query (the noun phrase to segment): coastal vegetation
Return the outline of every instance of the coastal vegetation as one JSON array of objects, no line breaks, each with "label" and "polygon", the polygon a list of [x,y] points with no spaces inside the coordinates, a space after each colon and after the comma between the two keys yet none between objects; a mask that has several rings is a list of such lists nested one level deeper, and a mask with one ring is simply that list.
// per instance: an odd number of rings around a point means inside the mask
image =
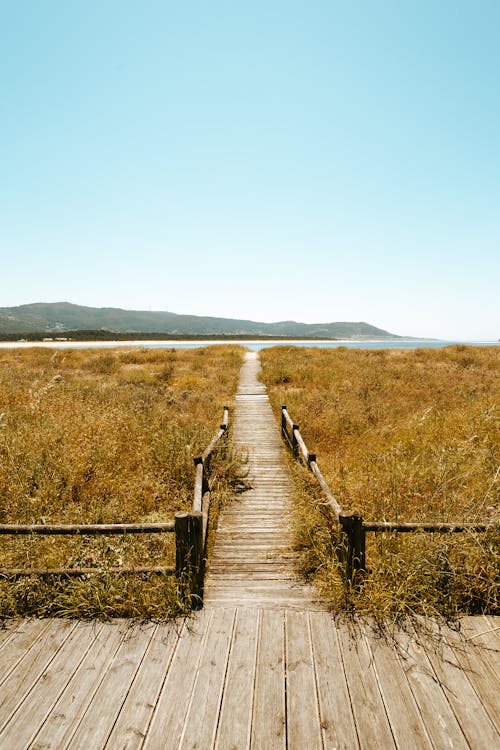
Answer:
[{"label": "coastal vegetation", "polygon": [[[283,403],[298,424],[308,448],[317,454],[318,463],[340,505],[346,510],[356,510],[368,521],[497,523],[499,519],[499,395],[499,351],[497,347],[453,346],[441,349],[389,350],[362,350],[278,347],[261,351],[263,374],[277,417]],[[372,614],[406,615],[410,613],[454,617],[460,613],[499,613],[499,564],[500,542],[498,529],[482,534],[367,533],[367,573],[358,592],[344,586],[335,550],[339,532],[310,473],[298,464],[292,465],[296,483],[296,520],[302,572],[312,580],[332,605]]]},{"label": "coastal vegetation", "polygon": [[[193,457],[201,453],[219,427],[223,406],[234,398],[243,354],[239,346],[213,346],[191,350],[123,349],[74,349],[59,351],[38,348],[0,350],[0,523],[78,523],[159,522],[171,520],[176,511],[191,507],[194,478]],[[107,568],[119,566],[171,566],[175,560],[173,533],[122,537],[2,537],[0,568],[98,567],[102,573],[87,578],[29,577],[0,581],[0,616],[110,616],[165,617],[183,612],[184,604],[174,577],[156,576],[126,576],[109,574]],[[228,449],[221,448],[210,465],[215,509],[227,498],[238,479],[239,464]]]}]

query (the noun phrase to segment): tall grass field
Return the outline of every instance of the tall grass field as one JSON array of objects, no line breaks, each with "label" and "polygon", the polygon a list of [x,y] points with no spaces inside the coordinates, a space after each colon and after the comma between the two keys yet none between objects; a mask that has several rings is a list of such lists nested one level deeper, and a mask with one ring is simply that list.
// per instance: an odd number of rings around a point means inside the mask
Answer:
[{"label": "tall grass field", "polygon": [[[220,426],[224,404],[233,402],[244,351],[236,346],[211,346],[189,350],[122,349],[103,351],[92,349],[58,351],[38,348],[0,351],[0,523],[81,523],[156,522],[172,520],[176,511],[191,507],[194,481],[193,457],[201,453]],[[175,563],[174,534],[143,535],[86,537],[1,537],[0,567],[98,567],[103,573],[86,578],[20,578],[16,580],[0,579],[0,616],[103,616],[170,617],[183,611],[184,603],[175,578],[163,576],[127,576],[107,574],[107,568],[118,566],[163,566]],[[229,450],[222,448],[210,464],[215,504],[225,501],[237,479],[238,467]]]},{"label": "tall grass field", "polygon": [[[279,347],[262,350],[263,376],[278,418],[282,403],[299,426],[309,450],[317,454],[318,463],[340,505],[346,510],[358,510],[366,521],[433,522],[470,522],[499,524],[500,425],[499,348],[460,346],[438,349],[394,350],[362,350]],[[347,607],[376,615],[404,615],[415,613],[453,617],[461,613],[499,613],[499,531],[482,534],[367,533],[367,566],[369,571],[357,593],[344,586],[335,554],[338,533],[316,484],[307,469],[293,466],[296,483],[296,520],[302,572],[317,584],[333,607]]]}]

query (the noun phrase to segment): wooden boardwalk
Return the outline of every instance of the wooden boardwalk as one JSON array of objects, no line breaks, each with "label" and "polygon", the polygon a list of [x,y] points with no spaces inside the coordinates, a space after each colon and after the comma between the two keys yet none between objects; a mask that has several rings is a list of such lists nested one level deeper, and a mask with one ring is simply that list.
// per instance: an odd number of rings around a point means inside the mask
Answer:
[{"label": "wooden boardwalk", "polygon": [[179,748],[221,749],[304,750],[415,748],[493,750],[500,742],[500,691],[499,676],[500,618],[463,618],[461,635],[446,629],[441,643],[398,632],[387,642],[377,637],[364,625],[337,624],[329,613],[241,608],[212,608],[198,613],[193,619],[164,624],[130,625],[123,621],[105,623],[46,620],[11,622],[0,633],[0,747],[4,750],[122,749],[175,750]]},{"label": "wooden boardwalk", "polygon": [[257,352],[249,352],[242,368],[236,402],[233,430],[233,445],[248,452],[249,484],[251,488],[235,499],[221,514],[206,583],[204,599],[205,606],[243,606],[297,609],[325,609],[315,591],[301,581],[294,571],[293,533],[290,527],[290,509],[293,486],[277,424],[264,385],[259,382],[260,361]]},{"label": "wooden boardwalk", "polygon": [[438,637],[397,630],[380,637],[365,619],[355,624],[337,620],[323,609],[313,590],[298,581],[293,570],[294,556],[291,532],[287,524],[291,486],[277,427],[263,386],[257,382],[258,357],[250,355],[242,369],[233,435],[236,443],[249,449],[251,488],[229,506],[221,518],[206,587],[206,608],[192,616],[169,623],[129,623],[121,619],[108,623],[55,620],[10,621],[0,629],[0,750],[176,750],[180,748],[231,750],[377,750],[381,749],[490,750],[500,746],[500,617],[463,617],[460,632],[445,627]]}]

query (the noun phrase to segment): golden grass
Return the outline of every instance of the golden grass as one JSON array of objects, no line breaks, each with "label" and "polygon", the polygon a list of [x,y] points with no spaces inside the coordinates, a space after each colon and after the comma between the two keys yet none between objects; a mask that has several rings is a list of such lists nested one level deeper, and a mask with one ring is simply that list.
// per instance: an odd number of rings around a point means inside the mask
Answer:
[{"label": "golden grass", "polygon": [[[242,350],[235,346],[212,346],[187,350],[136,349],[124,350],[1,350],[0,360],[0,523],[94,523],[171,521],[176,510],[190,508],[194,479],[193,457],[201,453],[219,427],[224,404],[232,402],[242,361]],[[174,579],[154,576],[110,576],[105,568],[118,565],[171,565],[174,561],[174,534],[144,536],[84,538],[54,537],[2,538],[1,567],[100,567],[103,575],[86,579],[26,579],[0,584],[0,616],[34,615],[167,617],[184,609],[183,599]],[[238,463],[224,447],[212,463],[212,487],[217,491],[215,505],[224,500],[237,480]]]},{"label": "golden grass", "polygon": [[[387,350],[308,349],[279,347],[262,351],[263,373],[276,413],[284,403],[297,423],[310,450],[317,453],[318,462],[336,498],[345,510],[356,509],[369,521],[499,522],[499,432],[499,348],[456,346],[443,349]],[[326,520],[321,496],[307,471],[297,469],[299,537],[304,571],[314,579],[334,606],[348,606],[376,614],[416,612],[454,616],[460,612],[499,612],[499,536],[494,532],[482,535],[367,534],[367,562],[370,572],[356,597],[343,587],[335,557],[336,529]]]}]

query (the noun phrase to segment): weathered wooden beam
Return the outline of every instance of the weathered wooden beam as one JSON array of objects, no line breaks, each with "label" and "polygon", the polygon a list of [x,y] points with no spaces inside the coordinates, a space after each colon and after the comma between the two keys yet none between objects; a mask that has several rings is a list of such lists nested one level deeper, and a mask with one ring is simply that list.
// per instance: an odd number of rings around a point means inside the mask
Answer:
[{"label": "weathered wooden beam", "polygon": [[4,524],[0,525],[0,534],[9,535],[28,535],[32,534],[47,535],[102,535],[121,534],[166,533],[175,531],[175,522],[166,522],[164,523],[132,523],[128,524],[124,523],[114,524]]},{"label": "weathered wooden beam", "polygon": [[400,532],[398,533],[413,532],[442,533],[456,533],[469,532],[480,533],[500,529],[499,524],[456,523],[414,523],[384,522],[369,522],[363,521],[363,530],[373,532]]},{"label": "weathered wooden beam", "polygon": [[227,434],[229,418],[229,406],[224,406],[223,416],[223,420],[220,426],[220,430],[216,434],[206,448],[201,457],[207,466],[211,455],[217,444],[223,436]]},{"label": "weathered wooden beam", "polygon": [[293,430],[293,421],[288,413],[286,405],[282,405],[282,419],[284,420],[285,424],[289,426],[291,430],[292,428]]},{"label": "weathered wooden beam", "polygon": [[316,478],[336,517],[339,518],[343,511],[341,507],[335,498],[321,472],[317,463],[315,454],[310,454],[309,459],[309,468]]},{"label": "weathered wooden beam", "polygon": [[10,577],[39,576],[45,577],[56,575],[61,575],[74,577],[88,575],[94,575],[106,573],[124,575],[148,574],[169,575],[175,574],[176,570],[174,566],[136,566],[132,567],[110,567],[66,568],[62,567],[58,568],[0,568],[0,577]]}]

